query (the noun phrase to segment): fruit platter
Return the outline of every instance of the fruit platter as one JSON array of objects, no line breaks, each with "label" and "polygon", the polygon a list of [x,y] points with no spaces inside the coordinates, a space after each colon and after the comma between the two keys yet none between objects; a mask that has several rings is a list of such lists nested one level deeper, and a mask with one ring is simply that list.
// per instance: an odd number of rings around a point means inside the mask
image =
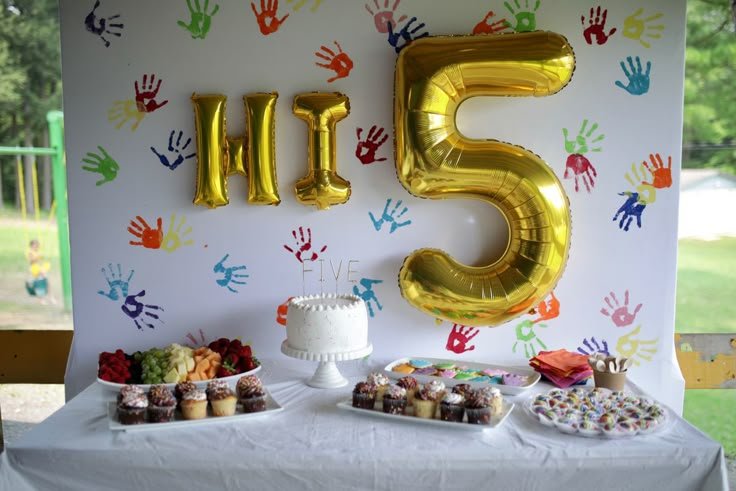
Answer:
[{"label": "fruit platter", "polygon": [[151,385],[164,384],[172,388],[179,382],[190,381],[199,386],[204,386],[212,379],[236,380],[242,376],[258,372],[262,368],[259,360],[253,355],[251,346],[243,343],[238,339],[221,338],[203,346],[193,348],[174,343],[162,348],[156,347],[132,353],[127,353],[120,349],[111,352],[107,351],[100,353],[98,360],[97,382],[118,391],[123,385],[132,384],[140,386],[147,391]]}]

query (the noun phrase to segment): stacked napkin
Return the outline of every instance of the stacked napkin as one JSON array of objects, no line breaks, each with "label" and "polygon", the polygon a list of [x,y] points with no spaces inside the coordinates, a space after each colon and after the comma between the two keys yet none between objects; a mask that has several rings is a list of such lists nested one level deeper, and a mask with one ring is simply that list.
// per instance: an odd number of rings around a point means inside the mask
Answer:
[{"label": "stacked napkin", "polygon": [[566,388],[572,385],[580,383],[586,380],[592,376],[593,371],[588,362],[588,356],[577,353],[570,352],[564,349],[553,351],[540,351],[535,357],[531,358],[529,363],[534,369],[560,388]]}]

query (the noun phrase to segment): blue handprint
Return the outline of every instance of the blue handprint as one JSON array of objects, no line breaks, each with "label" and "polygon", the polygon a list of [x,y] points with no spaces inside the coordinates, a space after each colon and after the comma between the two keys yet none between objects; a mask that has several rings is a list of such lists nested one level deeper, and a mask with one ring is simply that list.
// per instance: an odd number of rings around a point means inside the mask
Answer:
[{"label": "blue handprint", "polygon": [[[418,17],[411,17],[404,26],[400,29],[398,33],[394,33],[394,27],[391,23],[387,23],[388,33],[388,42],[395,50],[397,54],[409,43],[413,40],[429,36],[429,32],[424,32],[417,34],[421,29],[425,27],[425,23],[421,23],[415,27],[411,28],[412,23],[416,21]],[[399,46],[399,42],[403,39],[404,42]]]},{"label": "blue handprint", "polygon": [[84,23],[87,31],[99,37],[103,42],[105,47],[109,47],[110,42],[105,36],[105,34],[121,37],[121,32],[118,32],[123,29],[125,25],[116,20],[121,16],[117,14],[107,17],[98,17],[95,11],[100,5],[100,1],[96,0],[92,10],[88,14],[85,18]]},{"label": "blue handprint", "polygon": [[631,56],[625,58],[628,62],[629,68],[628,70],[624,62],[620,62],[621,67],[628,80],[628,85],[624,85],[621,81],[616,81],[615,85],[625,90],[632,95],[641,95],[646,93],[649,91],[650,83],[651,61],[646,62],[646,73],[643,69],[639,55],[635,57],[636,65],[634,63]]},{"label": "blue handprint", "polygon": [[639,193],[627,191],[622,193],[617,193],[621,196],[627,196],[627,199],[621,207],[617,211],[612,221],[616,221],[620,214],[621,218],[619,224],[619,228],[628,231],[631,224],[635,217],[637,225],[641,229],[641,217],[643,212],[646,207],[646,203],[641,202],[639,198]]},{"label": "blue handprint", "polygon": [[152,146],[150,147],[153,152],[158,158],[163,165],[173,171],[185,160],[195,156],[197,152],[193,152],[185,156],[181,153],[188,147],[191,142],[191,137],[187,138],[186,142],[181,146],[181,142],[183,135],[183,131],[179,131],[176,142],[172,141],[176,130],[172,130],[169,136],[168,143],[168,151],[172,153],[171,158],[159,152]]},{"label": "blue handprint", "polygon": [[108,263],[109,272],[103,267],[101,271],[105,277],[108,285],[109,291],[99,290],[98,293],[114,301],[115,301],[128,297],[129,283],[134,274],[134,270],[131,270],[127,279],[123,280],[121,265],[117,263],[117,273],[113,268],[112,263]]},{"label": "blue handprint", "polygon": [[[155,328],[153,321],[163,322],[160,318],[158,311],[165,311],[162,307],[156,305],[144,304],[137,299],[140,297],[145,296],[146,292],[145,290],[141,290],[138,294],[127,296],[125,301],[121,308],[124,313],[129,317],[134,320],[136,326],[140,331],[144,325],[151,329]],[[146,317],[151,319],[150,323]]]},{"label": "blue handprint", "polygon": [[241,281],[240,278],[247,278],[250,276],[248,275],[237,271],[248,269],[244,265],[232,267],[228,267],[224,266],[224,262],[228,259],[229,254],[227,254],[214,266],[213,271],[216,273],[222,273],[224,278],[217,279],[216,282],[219,286],[226,287],[230,292],[237,293],[239,292],[230,285],[235,284],[243,285],[248,284],[244,281]]},{"label": "blue handprint", "polygon": [[504,2],[505,7],[516,20],[516,25],[514,26],[508,21],[504,22],[507,26],[512,28],[517,32],[523,32],[534,31],[536,28],[536,12],[540,6],[541,0],[537,0],[533,8],[530,9],[529,0],[525,0],[525,10],[521,10],[521,6],[518,0],[514,0],[515,9],[511,6],[509,2]]},{"label": "blue handprint", "polygon": [[378,284],[383,282],[383,280],[375,280],[367,278],[362,278],[359,282],[364,289],[361,293],[357,285],[353,285],[353,293],[365,301],[370,317],[374,317],[374,313],[371,302],[375,302],[378,310],[382,310],[382,306],[378,300],[372,288],[374,284]]},{"label": "blue handprint", "polygon": [[388,233],[393,233],[399,228],[411,224],[411,220],[407,220],[403,222],[397,222],[397,219],[403,216],[409,209],[405,206],[399,213],[399,209],[403,203],[401,199],[397,202],[391,211],[389,211],[389,207],[392,201],[393,200],[389,198],[386,203],[381,217],[377,220],[371,212],[369,212],[369,216],[373,224],[376,231],[380,231],[384,223],[391,223],[390,232]]},{"label": "blue handprint", "polygon": [[582,342],[583,346],[579,346],[577,349],[578,352],[584,355],[592,355],[596,353],[603,353],[606,355],[610,355],[607,341],[602,339],[600,345],[595,337],[591,337],[590,340],[584,338]]}]

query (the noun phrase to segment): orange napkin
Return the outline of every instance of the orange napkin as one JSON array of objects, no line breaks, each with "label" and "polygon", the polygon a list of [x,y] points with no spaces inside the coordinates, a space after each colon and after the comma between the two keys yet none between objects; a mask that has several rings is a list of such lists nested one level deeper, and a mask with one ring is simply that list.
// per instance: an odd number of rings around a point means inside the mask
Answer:
[{"label": "orange napkin", "polygon": [[578,383],[592,376],[592,369],[588,363],[588,356],[577,353],[570,352],[564,349],[553,351],[541,351],[534,357],[530,360],[529,364],[538,372],[551,381],[560,388],[565,388]]}]

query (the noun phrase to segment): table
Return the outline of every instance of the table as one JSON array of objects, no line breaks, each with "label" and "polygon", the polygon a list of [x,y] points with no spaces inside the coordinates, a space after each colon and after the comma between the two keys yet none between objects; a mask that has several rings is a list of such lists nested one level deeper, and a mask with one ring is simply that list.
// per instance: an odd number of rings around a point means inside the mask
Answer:
[{"label": "table", "polygon": [[669,424],[651,435],[613,440],[564,435],[535,421],[522,407],[525,400],[551,387],[542,383],[511,399],[517,406],[501,426],[482,432],[456,431],[398,421],[390,421],[339,409],[336,404],[349,398],[352,385],[389,361],[361,360],[337,365],[351,384],[339,389],[315,389],[303,383],[313,374],[315,363],[289,359],[266,360],[259,375],[284,410],[269,416],[233,423],[128,433],[109,431],[106,404],[115,398],[113,391],[94,383],[58,411],[6,448],[0,459],[0,490],[200,489],[305,489],[322,490],[393,489],[408,490],[447,489],[553,489],[558,490],[623,489],[720,490],[728,488],[723,448],[671,411]]}]

